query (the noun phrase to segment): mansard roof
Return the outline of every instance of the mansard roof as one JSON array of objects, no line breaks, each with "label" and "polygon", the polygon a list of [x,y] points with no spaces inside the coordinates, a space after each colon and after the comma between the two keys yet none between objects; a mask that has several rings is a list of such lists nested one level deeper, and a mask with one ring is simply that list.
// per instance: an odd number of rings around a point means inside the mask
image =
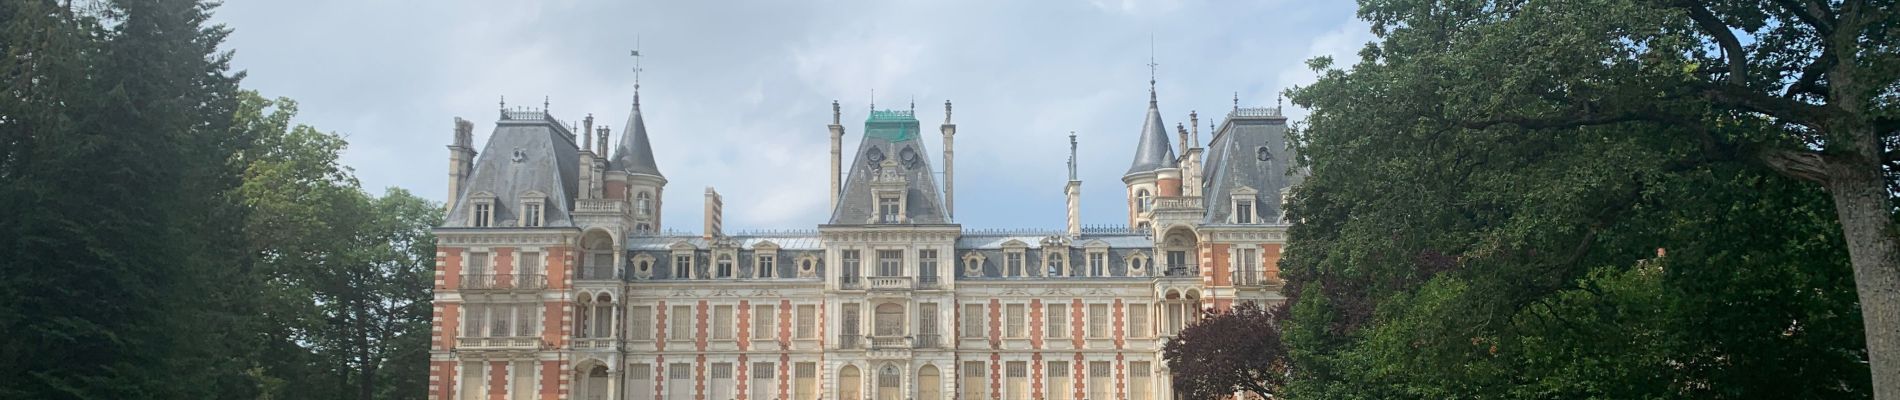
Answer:
[{"label": "mansard roof", "polygon": [[1298,174],[1287,174],[1293,165],[1296,154],[1288,145],[1286,134],[1286,119],[1277,108],[1238,108],[1230,113],[1211,141],[1205,165],[1204,197],[1207,208],[1203,224],[1224,224],[1233,211],[1232,196],[1242,187],[1254,189],[1258,215],[1269,222],[1281,213],[1280,190],[1298,184],[1303,177]]},{"label": "mansard roof", "polygon": [[478,193],[492,195],[494,200],[493,227],[516,226],[523,196],[536,192],[544,197],[543,227],[574,226],[569,217],[578,188],[578,150],[573,133],[544,111],[505,111],[473,164],[473,169],[444,223],[444,227],[467,227],[471,225],[469,208]]},{"label": "mansard roof", "polygon": [[1125,174],[1132,174],[1157,170],[1174,166],[1176,158],[1168,139],[1168,133],[1158,108],[1157,101],[1151,88],[1151,96],[1131,167]]},{"label": "mansard roof", "polygon": [[638,95],[636,92],[627,123],[622,126],[622,135],[615,149],[609,166],[609,170],[618,170],[633,174],[642,174],[663,177],[657,167],[639,103]]},{"label": "mansard roof", "polygon": [[[944,211],[941,191],[935,182],[930,162],[931,155],[921,139],[919,123],[912,111],[874,110],[866,120],[863,139],[855,152],[838,202],[828,223],[855,225],[868,223],[877,211],[872,192],[875,180],[899,177],[904,178],[906,224],[941,224],[950,222]],[[884,171],[886,161],[892,161],[894,171]]]}]

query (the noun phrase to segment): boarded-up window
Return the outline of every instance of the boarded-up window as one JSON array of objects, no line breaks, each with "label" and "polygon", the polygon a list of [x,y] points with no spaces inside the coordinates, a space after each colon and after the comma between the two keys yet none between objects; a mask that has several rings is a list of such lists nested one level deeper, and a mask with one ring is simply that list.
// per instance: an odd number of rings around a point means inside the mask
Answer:
[{"label": "boarded-up window", "polygon": [[1064,338],[1068,335],[1070,328],[1067,321],[1069,316],[1065,304],[1050,304],[1045,307],[1044,318],[1046,322],[1045,332],[1049,338]]},{"label": "boarded-up window", "polygon": [[485,391],[485,381],[483,371],[485,363],[477,361],[475,362],[463,362],[461,377],[457,383],[460,388],[461,400],[483,400],[487,398]]},{"label": "boarded-up window", "polygon": [[752,314],[753,320],[751,328],[752,332],[752,337],[756,339],[771,339],[777,327],[774,306],[770,305],[755,305]]},{"label": "boarded-up window", "polygon": [[1030,398],[1027,375],[1027,369],[1026,362],[1020,361],[1011,361],[1006,363],[1005,368],[1005,374],[1007,388],[1005,398],[1015,400],[1026,400]]},{"label": "boarded-up window", "polygon": [[988,387],[987,382],[987,372],[984,367],[984,363],[980,361],[972,361],[963,363],[963,374],[960,382],[962,386],[961,390],[962,398],[967,399],[985,399],[990,397],[986,395]]},{"label": "boarded-up window", "polygon": [[647,306],[636,306],[630,308],[629,312],[630,334],[630,338],[634,340],[651,340],[653,335],[652,317],[652,308]]},{"label": "boarded-up window", "polygon": [[1089,363],[1088,389],[1089,399],[1109,399],[1112,394],[1110,363],[1106,361],[1094,361]]},{"label": "boarded-up window", "polygon": [[514,400],[531,400],[535,398],[536,386],[536,362],[530,361],[522,361],[513,364],[513,371],[514,378],[510,390],[510,398]]},{"label": "boarded-up window", "polygon": [[1071,396],[1073,388],[1073,382],[1070,376],[1070,367],[1067,361],[1050,361],[1045,364],[1046,369],[1044,382],[1045,399],[1052,400],[1068,400]]},{"label": "boarded-up window", "polygon": [[1091,304],[1088,309],[1089,314],[1088,333],[1089,337],[1094,338],[1103,338],[1108,336],[1109,317],[1108,306],[1105,304]]},{"label": "boarded-up window", "polygon": [[629,365],[628,372],[629,386],[628,391],[632,400],[652,400],[654,397],[654,377],[650,364],[638,363]]},{"label": "boarded-up window", "polygon": [[667,400],[691,400],[693,396],[692,368],[690,363],[672,363],[667,367],[668,381],[666,382]]},{"label": "boarded-up window", "polygon": [[1138,361],[1134,362],[1130,362],[1128,367],[1130,376],[1129,395],[1132,400],[1151,400],[1155,398],[1153,391],[1154,384],[1151,363],[1144,361]]},{"label": "boarded-up window", "polygon": [[987,331],[984,327],[984,313],[982,304],[965,304],[961,317],[962,321],[961,336],[968,338],[982,338]]},{"label": "boarded-up window", "polygon": [[708,389],[712,399],[733,399],[736,386],[734,379],[733,365],[729,363],[712,363],[710,369],[711,381]]},{"label": "boarded-up window", "polygon": [[690,306],[673,306],[669,316],[669,329],[668,340],[693,340],[692,310]]},{"label": "boarded-up window", "polygon": [[773,362],[755,362],[749,375],[750,381],[748,387],[750,400],[768,400],[776,398],[777,390],[776,376],[777,371]]},{"label": "boarded-up window", "polygon": [[795,365],[795,371],[796,381],[795,386],[796,400],[817,400],[816,383],[816,364],[811,362],[802,362]]},{"label": "boarded-up window", "polygon": [[726,305],[715,306],[712,324],[713,326],[712,338],[718,340],[728,340],[733,339],[733,311],[732,306]]},{"label": "boarded-up window", "polygon": [[1129,304],[1127,309],[1128,331],[1127,335],[1130,337],[1141,338],[1149,337],[1151,330],[1149,322],[1150,318],[1149,311],[1149,307],[1145,304]]},{"label": "boarded-up window", "polygon": [[1025,319],[1025,306],[1021,304],[1010,304],[1006,306],[1006,336],[1012,338],[1021,338],[1026,336]]},{"label": "boarded-up window", "polygon": [[799,305],[797,308],[797,321],[796,334],[797,338],[804,339],[816,338],[816,322],[815,324],[816,313],[815,306],[811,305]]}]

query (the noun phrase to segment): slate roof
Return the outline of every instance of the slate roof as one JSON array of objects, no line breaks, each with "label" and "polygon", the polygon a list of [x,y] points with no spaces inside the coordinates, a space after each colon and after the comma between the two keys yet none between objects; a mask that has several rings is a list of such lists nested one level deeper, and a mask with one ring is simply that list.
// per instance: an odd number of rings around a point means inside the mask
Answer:
[{"label": "slate roof", "polygon": [[574,226],[569,217],[578,188],[578,150],[573,133],[543,112],[505,112],[473,164],[473,169],[443,227],[468,227],[473,194],[486,192],[495,195],[494,227],[515,227],[519,218],[521,196],[532,191],[546,194],[543,226],[552,227]]},{"label": "slate roof", "polygon": [[863,139],[855,152],[842,187],[843,191],[828,223],[850,225],[867,224],[877,211],[875,201],[872,197],[873,180],[880,172],[882,161],[895,159],[899,173],[906,178],[906,218],[908,224],[941,224],[950,222],[943,209],[942,193],[934,180],[930,162],[931,155],[921,139],[920,125],[911,111],[878,110],[872,112],[866,121]]},{"label": "slate roof", "polygon": [[1176,158],[1168,139],[1168,132],[1163,122],[1153,90],[1151,88],[1151,95],[1131,168],[1124,174],[1131,174],[1152,171],[1173,166]]},{"label": "slate roof", "polygon": [[622,135],[615,149],[609,165],[610,170],[621,170],[633,174],[641,174],[664,177],[658,170],[640,107],[639,98],[636,92],[627,124],[622,126]]},{"label": "slate roof", "polygon": [[[1289,175],[1295,156],[1286,139],[1286,119],[1277,109],[1241,108],[1231,112],[1210,143],[1204,170],[1207,178],[1203,182],[1207,208],[1203,224],[1225,224],[1233,211],[1232,193],[1243,186],[1257,190],[1256,201],[1257,212],[1264,222],[1274,222],[1281,213],[1280,190],[1299,183],[1302,178],[1299,174]],[[1261,155],[1263,149],[1267,156],[1263,162]]]}]

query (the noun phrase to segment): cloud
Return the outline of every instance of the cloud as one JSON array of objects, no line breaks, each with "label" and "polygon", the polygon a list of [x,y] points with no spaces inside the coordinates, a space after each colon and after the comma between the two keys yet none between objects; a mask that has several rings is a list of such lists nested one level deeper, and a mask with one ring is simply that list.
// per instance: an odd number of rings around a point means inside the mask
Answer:
[{"label": "cloud", "polygon": [[660,168],[670,181],[664,202],[668,229],[698,230],[704,187],[715,186],[725,197],[728,229],[809,227],[828,219],[828,131],[832,99],[843,103],[848,153],[857,142],[873,88],[879,108],[907,108],[915,98],[929,151],[939,152],[943,100],[956,101],[958,222],[970,227],[1058,228],[1061,224],[1069,131],[1079,135],[1085,224],[1123,224],[1125,203],[1120,177],[1128,164],[1146,105],[1149,55],[1157,57],[1161,108],[1168,122],[1185,122],[1188,110],[1200,110],[1205,124],[1216,121],[1239,90],[1244,105],[1265,105],[1280,88],[1312,80],[1302,61],[1316,54],[1352,55],[1365,37],[1347,2],[1198,3],[1177,1],[1007,2],[558,2],[340,0],[319,2],[229,2],[214,17],[235,30],[226,46],[238,52],[233,64],[251,73],[244,84],[269,96],[287,96],[302,102],[301,122],[348,135],[352,143],[344,158],[371,190],[400,185],[422,196],[444,199],[446,145],[454,116],[492,125],[501,95],[512,105],[539,106],[545,96],[557,117],[577,122],[589,114],[621,135],[634,85],[628,50],[638,46],[643,57],[642,106]]}]

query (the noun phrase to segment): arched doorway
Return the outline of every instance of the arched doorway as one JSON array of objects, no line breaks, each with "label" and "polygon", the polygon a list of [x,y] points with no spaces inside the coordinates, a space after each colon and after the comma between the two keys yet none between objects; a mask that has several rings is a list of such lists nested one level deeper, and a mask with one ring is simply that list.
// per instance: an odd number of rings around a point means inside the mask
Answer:
[{"label": "arched doorway", "polygon": [[847,365],[842,368],[839,374],[839,387],[838,391],[840,400],[863,400],[862,392],[863,386],[860,372],[858,368],[854,366]]},{"label": "arched doorway", "polygon": [[613,240],[611,236],[602,230],[589,230],[580,241],[584,258],[581,268],[577,271],[576,278],[586,280],[597,280],[614,279],[617,275],[614,270],[615,262]]},{"label": "arched doorway", "polygon": [[926,365],[919,370],[916,382],[918,389],[918,400],[942,400],[941,385],[941,380],[938,369],[933,365]]},{"label": "arched doorway", "polygon": [[608,399],[609,370],[606,366],[600,364],[596,361],[590,360],[581,367],[578,372],[580,393],[577,393],[577,398],[587,400],[603,400]]},{"label": "arched doorway", "polygon": [[878,371],[877,380],[877,400],[902,400],[900,385],[901,379],[901,372],[896,366],[887,364]]}]

